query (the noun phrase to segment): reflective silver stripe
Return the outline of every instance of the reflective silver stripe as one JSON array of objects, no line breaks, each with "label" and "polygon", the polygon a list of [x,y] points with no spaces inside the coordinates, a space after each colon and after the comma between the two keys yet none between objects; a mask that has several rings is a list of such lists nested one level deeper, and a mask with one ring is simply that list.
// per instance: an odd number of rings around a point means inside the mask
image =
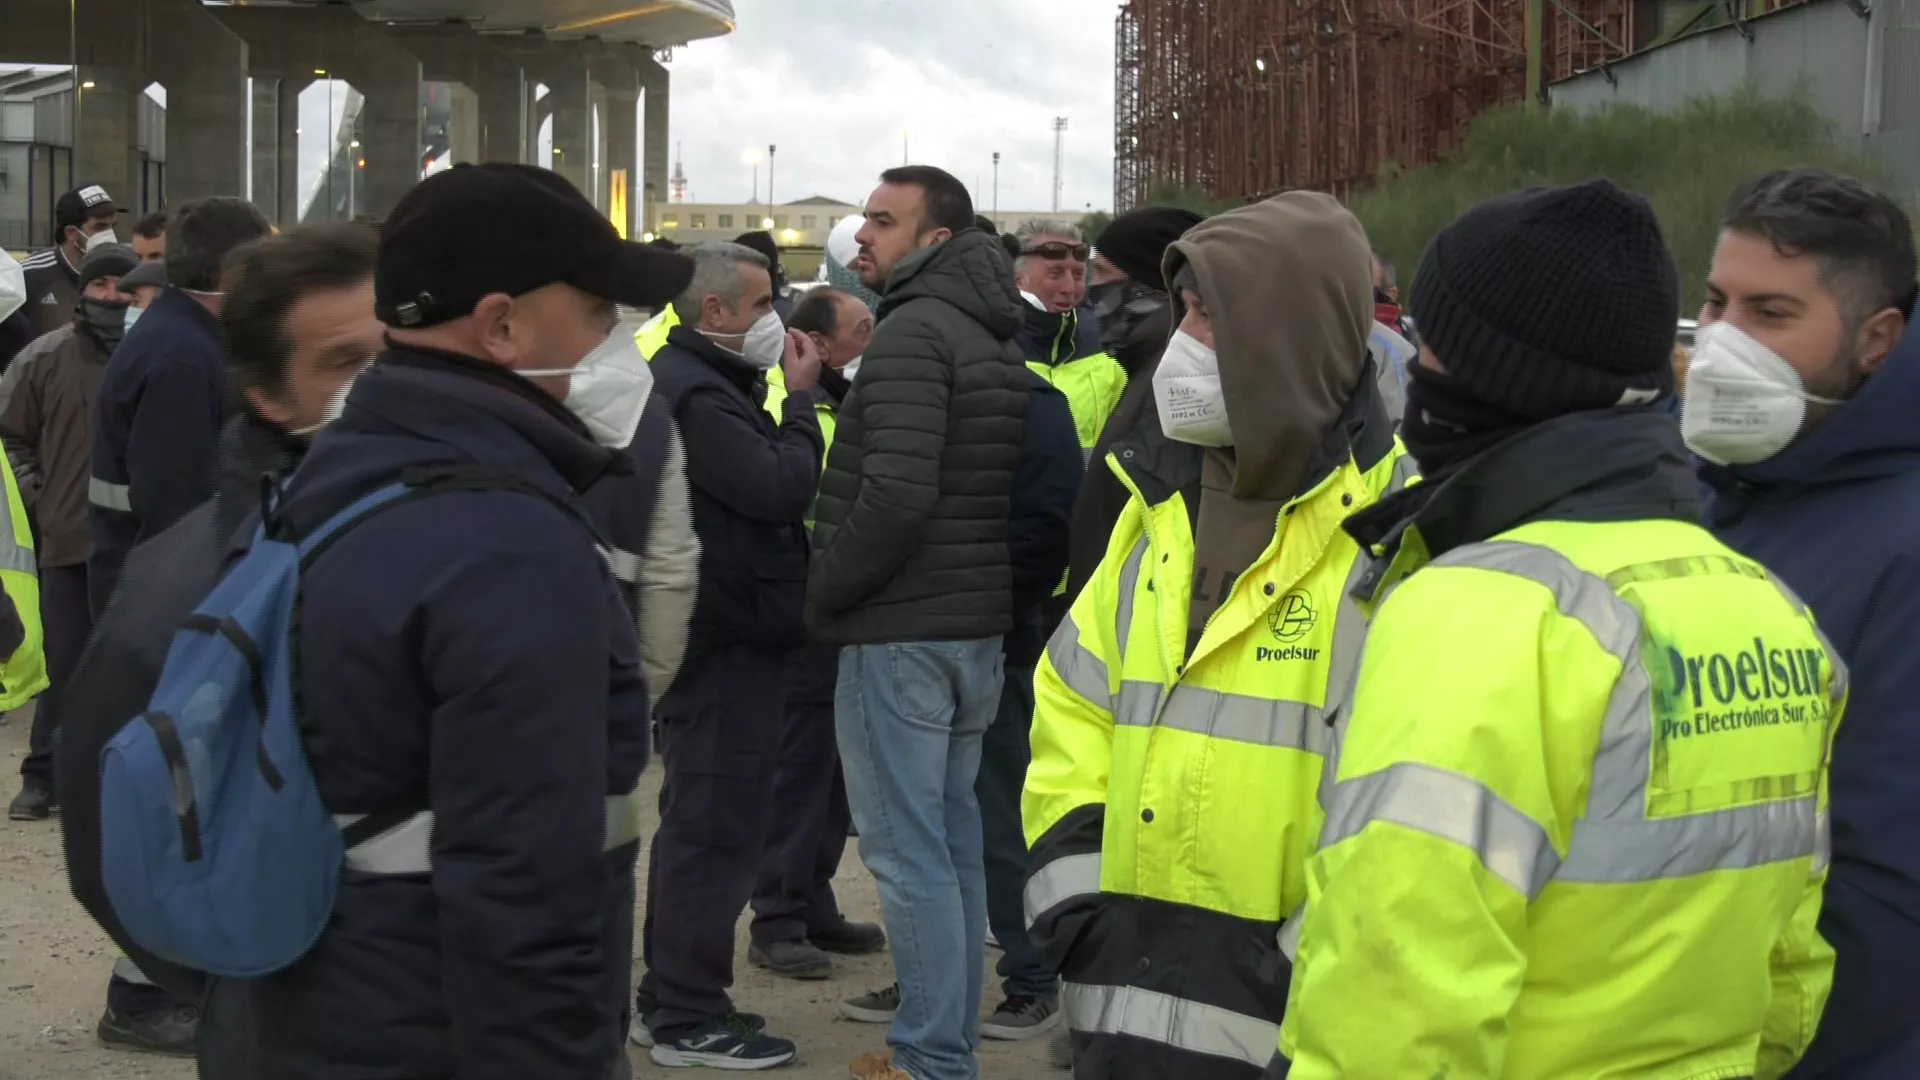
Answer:
[{"label": "reflective silver stripe", "polygon": [[638,555],[620,548],[609,545],[600,549],[601,553],[614,577],[623,583],[633,585],[638,583],[640,574],[640,561]]},{"label": "reflective silver stripe", "polygon": [[121,956],[115,962],[112,972],[114,978],[127,983],[142,986],[151,986],[155,985],[131,959]]},{"label": "reflective silver stripe", "polygon": [[1291,964],[1296,958],[1305,908],[1304,903],[1282,926],[1277,937],[1278,946],[1280,951]]},{"label": "reflective silver stripe", "polygon": [[1357,683],[1368,625],[1366,616],[1352,595],[1369,570],[1370,558],[1364,551],[1356,551],[1354,561],[1340,592],[1326,686],[1324,714],[1331,716],[1351,700],[1352,691]]},{"label": "reflective silver stripe", "polygon": [[1810,797],[1661,819],[1641,820],[1605,820],[1586,818],[1576,821],[1568,851],[1555,878],[1566,882],[1607,884],[1642,882],[1758,866],[1818,855],[1815,799]]},{"label": "reflective silver stripe", "polygon": [[[344,861],[349,869],[374,874],[401,874],[424,873],[431,871],[431,839],[434,814],[424,810],[392,828],[347,850]],[[640,802],[635,792],[625,795],[607,797],[602,849],[610,851],[640,839]],[[335,823],[344,829],[365,815],[335,815]]]},{"label": "reflective silver stripe", "polygon": [[1474,852],[1488,870],[1530,900],[1539,894],[1560,863],[1546,829],[1471,778],[1423,763],[1399,763],[1382,770],[1338,783],[1327,801],[1327,817],[1319,844],[1323,850],[1360,833],[1371,822],[1388,822],[1446,840]]},{"label": "reflective silver stripe", "polygon": [[1115,639],[1118,657],[1125,658],[1134,608],[1134,598],[1142,563],[1149,549],[1149,539],[1143,534],[1123,564],[1118,583],[1118,594],[1116,606],[1116,630]]},{"label": "reflective silver stripe", "polygon": [[1185,1051],[1222,1057],[1263,1068],[1274,1055],[1278,1044],[1278,1026],[1275,1022],[1137,987],[1064,983],[1060,994],[1072,1030],[1081,1032],[1129,1036],[1167,1045]]},{"label": "reflective silver stripe", "polygon": [[1817,877],[1827,872],[1831,859],[1830,811],[1817,811],[1815,819],[1815,835],[1813,857],[1809,875]]},{"label": "reflective silver stripe", "polygon": [[1301,702],[1260,698],[1202,688],[1183,683],[1174,686],[1164,708],[1159,708],[1160,685],[1133,679],[1122,682],[1114,714],[1116,726],[1160,727],[1238,742],[1324,753],[1332,738],[1323,710]]},{"label": "reflective silver stripe", "polygon": [[1056,673],[1069,689],[1086,700],[1102,707],[1110,707],[1112,699],[1107,664],[1080,643],[1079,628],[1070,614],[1063,620],[1048,644],[1047,655]]},{"label": "reflective silver stripe", "polygon": [[107,483],[97,478],[91,478],[88,486],[89,500],[93,505],[107,509],[125,512],[132,512],[129,485]]},{"label": "reflective silver stripe", "polygon": [[1100,889],[1101,855],[1095,852],[1055,859],[1031,875],[1023,891],[1024,912],[1027,925],[1031,927],[1048,911],[1077,897],[1097,895]]}]

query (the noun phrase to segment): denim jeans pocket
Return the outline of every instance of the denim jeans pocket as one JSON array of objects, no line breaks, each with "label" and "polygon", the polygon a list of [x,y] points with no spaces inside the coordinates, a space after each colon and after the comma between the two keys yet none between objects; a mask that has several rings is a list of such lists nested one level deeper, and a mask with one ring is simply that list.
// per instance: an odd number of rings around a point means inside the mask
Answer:
[{"label": "denim jeans pocket", "polygon": [[886,664],[883,672],[876,672],[891,685],[882,693],[893,699],[894,706],[904,719],[930,724],[948,725],[957,707],[953,675],[958,659],[953,643],[933,643],[891,644],[886,646]]}]

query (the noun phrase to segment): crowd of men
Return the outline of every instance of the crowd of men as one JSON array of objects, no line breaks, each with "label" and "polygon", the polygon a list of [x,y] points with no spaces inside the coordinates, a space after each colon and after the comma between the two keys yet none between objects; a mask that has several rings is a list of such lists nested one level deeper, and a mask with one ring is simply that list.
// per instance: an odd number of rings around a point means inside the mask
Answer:
[{"label": "crowd of men", "polygon": [[[889,951],[896,982],[841,1002],[846,1019],[891,1025],[853,1080],[972,1080],[979,1040],[1051,1036],[1050,1057],[1082,1079],[1665,1076],[1875,1080],[1920,1075],[1919,739],[1898,720],[1920,670],[1906,656],[1920,500],[1915,242],[1907,214],[1859,180],[1809,168],[1755,177],[1728,198],[1693,349],[1676,349],[1680,274],[1646,201],[1605,181],[1517,192],[1474,207],[1431,240],[1406,296],[1352,214],[1329,196],[1296,191],[1208,217],[1166,206],[1122,213],[1092,242],[1067,222],[1036,220],[998,236],[954,176],[925,165],[889,169],[830,253],[826,284],[794,289],[767,234],[677,252],[628,242],[557,173],[483,164],[424,179],[383,222],[273,228],[244,199],[205,198],[118,235],[119,206],[93,184],[60,197],[54,246],[0,273],[0,347],[19,335],[0,388],[6,514],[0,538],[0,710],[39,698],[13,820],[63,819],[74,891],[122,946],[98,1032],[112,1046],[197,1056],[208,1080],[601,1080],[628,1075],[629,1039],[662,1067],[778,1068],[802,1047],[732,999],[736,924],[751,909],[749,963],[795,980],[833,978],[836,955]],[[100,897],[100,749],[155,691],[173,634],[263,526],[307,536],[397,478],[453,469],[471,482],[396,502],[303,564],[293,680],[306,767],[349,839],[327,929],[293,965],[245,979],[214,977],[142,942]],[[884,926],[849,920],[831,886],[851,834],[878,886]],[[656,748],[664,771],[642,898],[635,790]],[[983,1000],[987,945],[999,947],[999,994]],[[659,313],[635,335],[622,309]]]}]

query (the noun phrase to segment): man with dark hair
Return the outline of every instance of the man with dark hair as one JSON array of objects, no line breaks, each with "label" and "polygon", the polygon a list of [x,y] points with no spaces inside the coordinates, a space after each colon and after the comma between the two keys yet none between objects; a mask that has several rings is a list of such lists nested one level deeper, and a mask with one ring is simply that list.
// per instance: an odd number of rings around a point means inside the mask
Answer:
[{"label": "man with dark hair", "polygon": [[218,322],[222,264],[233,250],[272,231],[261,211],[241,198],[215,196],[186,205],[171,223],[167,290],[148,307],[110,363],[96,400],[90,493],[94,550],[89,563],[88,582],[96,615],[106,606],[126,554],[134,545],[161,532],[212,494],[216,445],[226,419],[231,391],[226,350]]},{"label": "man with dark hair", "polygon": [[986,913],[979,807],[973,790],[984,735],[997,710],[1001,684],[1001,638],[1012,626],[1008,534],[1011,495],[1025,437],[1029,379],[1015,339],[1024,309],[1007,257],[994,239],[976,229],[965,185],[937,167],[910,166],[887,170],[868,201],[858,239],[862,283],[883,293],[879,323],[838,423],[818,501],[807,600],[807,628],[820,641],[841,645],[835,720],[863,857],[877,879],[899,985],[844,1004],[842,1009],[892,1014],[888,1051],[861,1056],[852,1067],[858,1080],[967,1080],[975,1075]]},{"label": "man with dark hair", "polygon": [[[846,848],[851,817],[834,731],[834,704],[839,648],[810,639],[788,657],[785,674],[786,713],[774,770],[771,825],[754,895],[749,962],[789,978],[824,978],[833,971],[829,953],[862,954],[884,949],[886,938],[878,925],[850,922],[840,910],[831,884]],[[863,302],[845,290],[827,284],[808,291],[795,308],[788,328],[809,337],[822,356],[819,380],[811,395],[823,439],[831,439],[837,413],[848,395],[860,358],[873,334],[873,316]],[[783,371],[770,369],[765,410],[779,418],[789,391]]]},{"label": "man with dark hair", "polygon": [[781,251],[771,232],[764,230],[758,230],[740,234],[733,242],[757,252],[768,260],[774,299],[774,309],[785,325],[790,320],[794,304],[788,279],[781,261]]},{"label": "man with dark hair", "polygon": [[145,216],[134,226],[131,247],[141,262],[156,262],[165,260],[165,241],[168,216],[164,211],[156,211]]},{"label": "man with dark hair", "polygon": [[38,325],[37,334],[53,332],[68,322],[78,297],[80,268],[87,252],[99,244],[115,242],[114,225],[119,214],[124,212],[100,185],[86,183],[62,194],[55,203],[53,246],[31,253],[21,264],[26,273],[27,306]]},{"label": "man with dark hair", "polygon": [[0,415],[0,432],[26,508],[36,527],[42,622],[50,685],[35,711],[29,752],[21,765],[22,788],[8,810],[12,820],[45,820],[54,804],[54,749],[62,697],[92,628],[86,566],[91,547],[86,496],[90,471],[92,404],[110,358],[122,338],[129,298],[118,289],[119,278],[137,265],[133,251],[122,244],[97,246],[81,263],[81,294],[67,326],[41,337],[19,354],[7,377],[13,388]]},{"label": "man with dark hair", "polygon": [[1833,752],[1831,871],[1819,920],[1820,936],[1838,953],[1834,982],[1815,1040],[1792,1077],[1872,1080],[1920,1075],[1920,996],[1911,973],[1920,962],[1920,738],[1912,722],[1920,672],[1911,644],[1920,627],[1920,429],[1913,417],[1920,390],[1920,339],[1910,330],[1917,270],[1911,222],[1895,201],[1854,178],[1812,168],[1756,176],[1735,190],[1725,209],[1685,383],[1682,431],[1713,492],[1706,520],[1724,542],[1765,565],[1805,600],[1851,670],[1851,693]]}]

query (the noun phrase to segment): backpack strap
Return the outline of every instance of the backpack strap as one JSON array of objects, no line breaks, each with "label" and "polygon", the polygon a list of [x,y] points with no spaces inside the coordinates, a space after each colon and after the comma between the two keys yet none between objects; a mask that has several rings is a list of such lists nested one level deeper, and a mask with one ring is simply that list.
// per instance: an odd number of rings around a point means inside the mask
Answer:
[{"label": "backpack strap", "polygon": [[333,516],[299,541],[302,570],[310,568],[333,543],[366,521],[398,505],[442,493],[457,492],[509,491],[532,496],[548,502],[582,527],[597,545],[606,546],[593,525],[569,500],[516,473],[490,466],[452,465],[414,466],[403,470],[400,481],[369,492]]}]

